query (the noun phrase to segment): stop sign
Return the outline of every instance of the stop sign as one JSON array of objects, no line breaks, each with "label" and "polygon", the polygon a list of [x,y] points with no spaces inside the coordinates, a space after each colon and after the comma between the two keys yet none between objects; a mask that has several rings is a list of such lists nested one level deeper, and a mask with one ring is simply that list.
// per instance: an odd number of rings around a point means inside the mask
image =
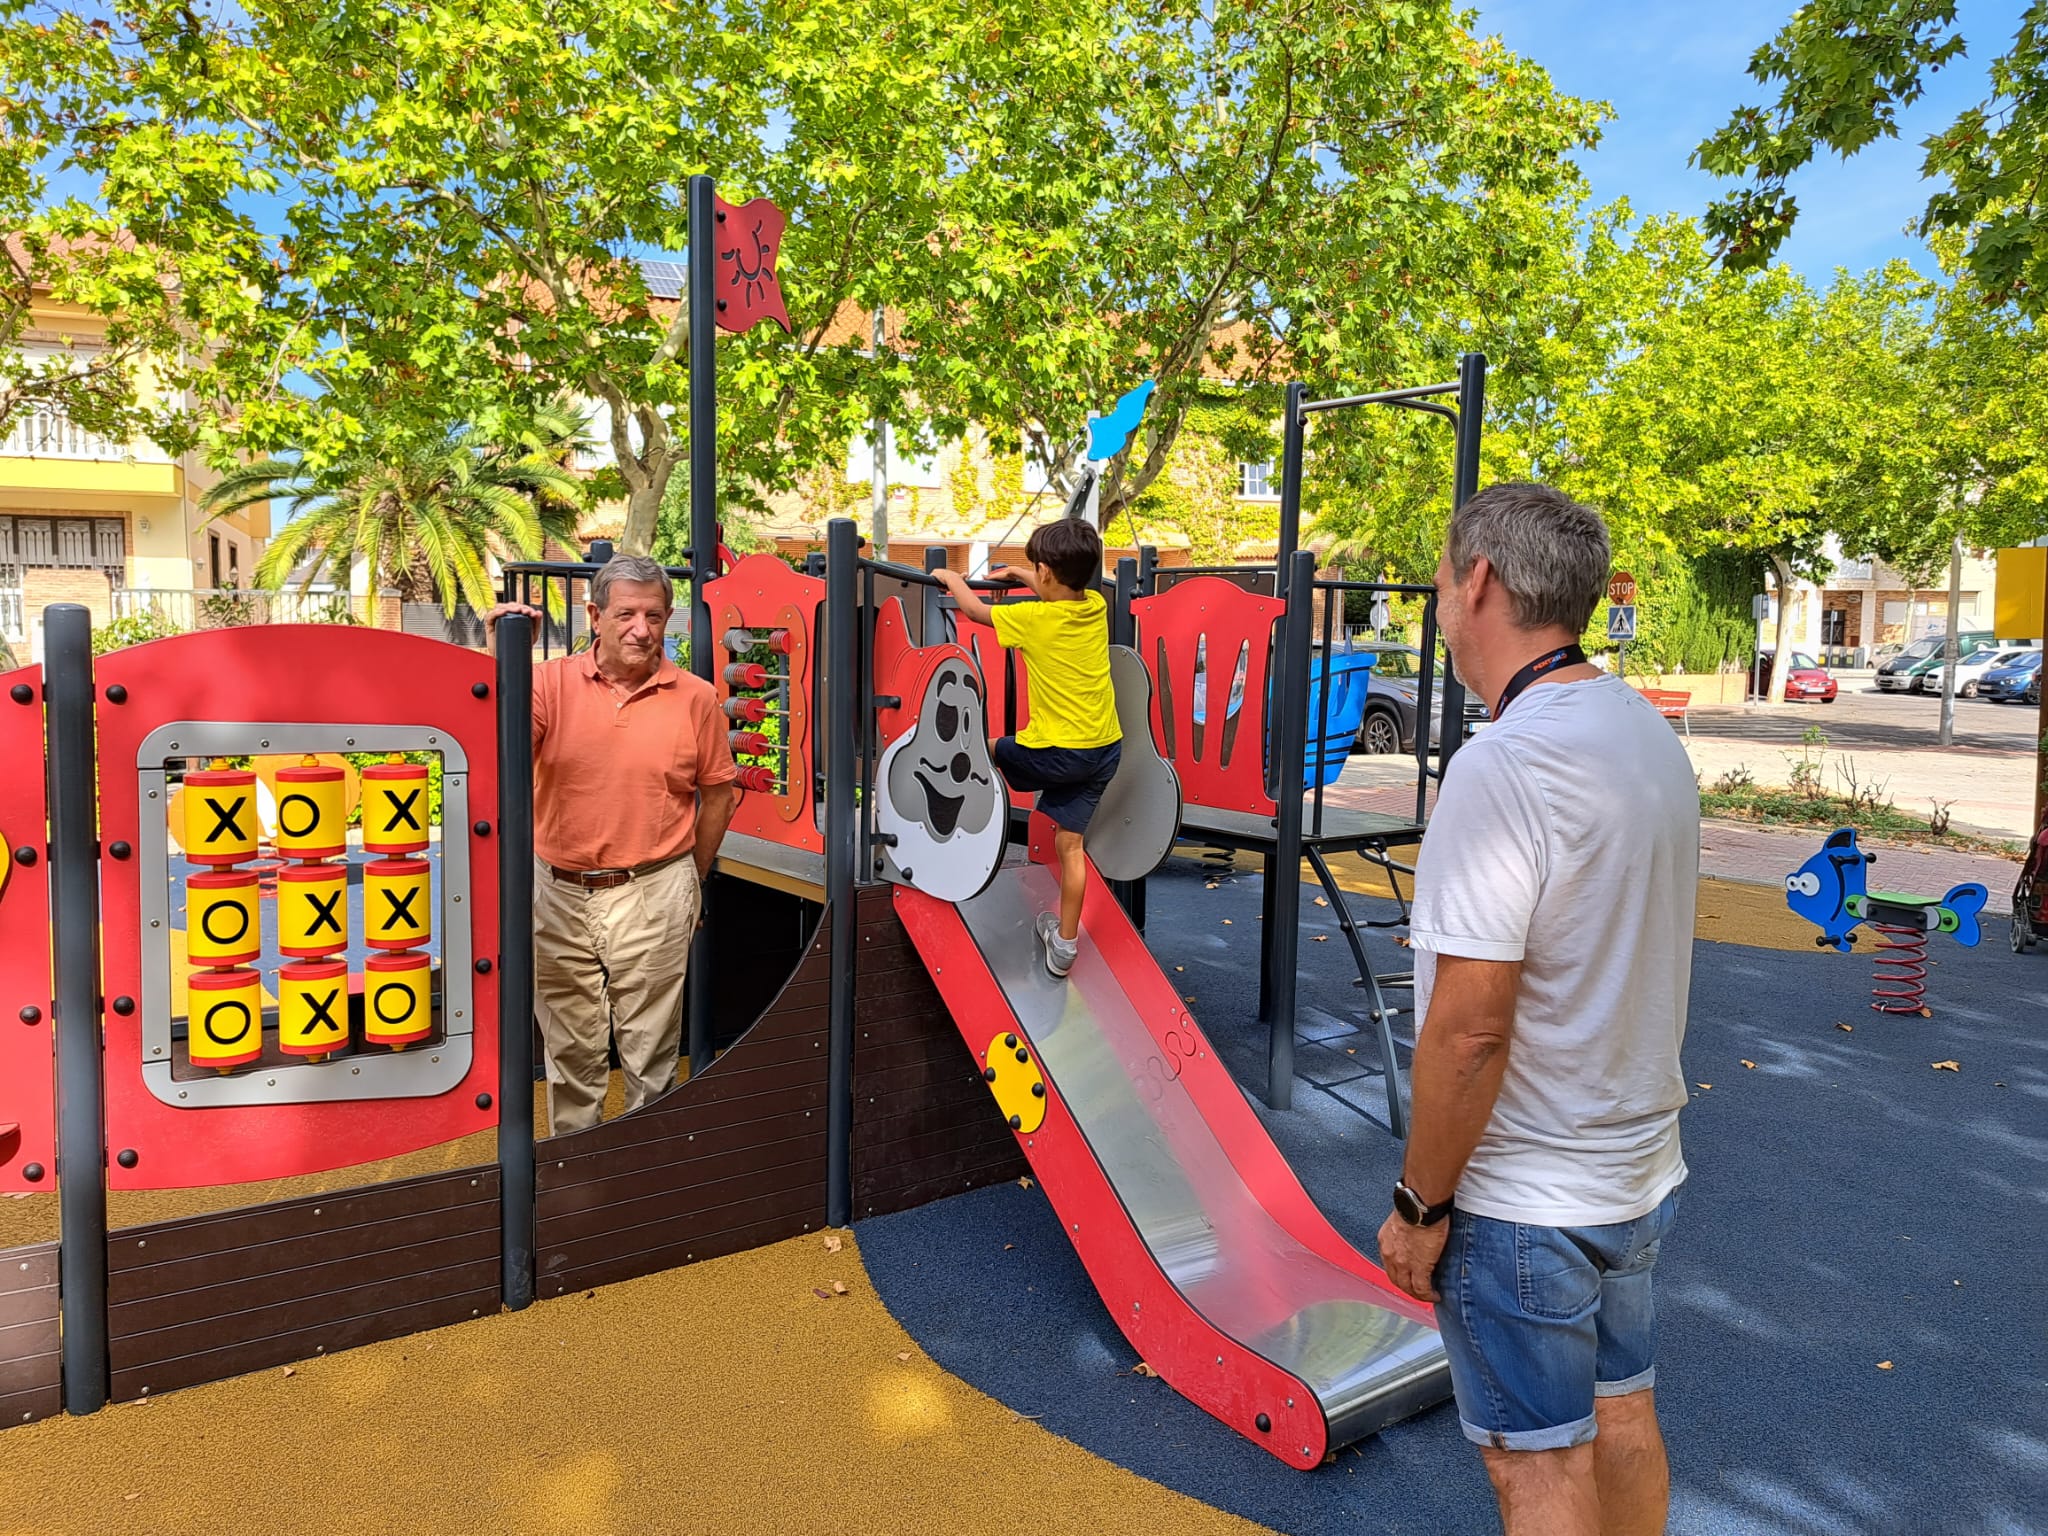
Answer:
[{"label": "stop sign", "polygon": [[1632,574],[1625,571],[1617,571],[1611,576],[1608,588],[1608,600],[1610,604],[1618,606],[1634,605],[1637,600],[1637,584]]}]

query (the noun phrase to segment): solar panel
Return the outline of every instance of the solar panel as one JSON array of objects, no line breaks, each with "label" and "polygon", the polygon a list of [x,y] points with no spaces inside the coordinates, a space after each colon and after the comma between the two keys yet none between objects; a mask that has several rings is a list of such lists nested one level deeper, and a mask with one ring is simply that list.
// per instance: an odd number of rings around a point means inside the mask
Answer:
[{"label": "solar panel", "polygon": [[687,279],[687,268],[685,263],[657,259],[639,258],[639,266],[645,283],[651,295],[662,298],[673,299],[682,297]]}]

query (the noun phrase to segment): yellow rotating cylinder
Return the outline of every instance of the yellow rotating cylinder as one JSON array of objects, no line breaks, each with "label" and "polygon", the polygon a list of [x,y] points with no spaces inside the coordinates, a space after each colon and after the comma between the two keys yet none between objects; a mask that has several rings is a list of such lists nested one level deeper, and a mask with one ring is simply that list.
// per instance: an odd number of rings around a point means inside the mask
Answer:
[{"label": "yellow rotating cylinder", "polygon": [[431,864],[425,859],[382,859],[363,866],[365,944],[374,949],[401,951],[425,946],[432,936]]},{"label": "yellow rotating cylinder", "polygon": [[347,963],[341,960],[308,960],[285,964],[279,970],[279,1047],[285,1054],[321,1060],[347,1047],[349,1040],[349,975]]},{"label": "yellow rotating cylinder", "polygon": [[181,797],[183,831],[181,839],[186,857],[199,865],[229,866],[254,857],[257,850],[257,776],[250,770],[213,769],[188,771],[184,776]]},{"label": "yellow rotating cylinder", "polygon": [[189,1057],[194,1066],[213,1068],[222,1072],[260,1059],[262,1052],[262,993],[259,973],[250,969],[200,970],[189,975],[188,1038]]},{"label": "yellow rotating cylinder", "polygon": [[308,764],[279,769],[275,774],[276,820],[275,844],[279,854],[289,859],[310,860],[332,858],[346,851],[345,768]]},{"label": "yellow rotating cylinder", "polygon": [[424,764],[389,763],[367,766],[361,773],[363,846],[367,852],[380,855],[395,855],[419,852],[428,847],[428,767]]},{"label": "yellow rotating cylinder", "polygon": [[287,866],[277,872],[278,947],[281,954],[298,959],[316,959],[343,953],[348,945],[347,865],[314,863]]},{"label": "yellow rotating cylinder", "polygon": [[218,870],[193,875],[188,879],[187,954],[193,965],[220,968],[248,965],[261,955],[261,929],[259,911],[259,880],[256,871]]},{"label": "yellow rotating cylinder", "polygon": [[368,1043],[399,1048],[427,1037],[431,1031],[431,957],[423,953],[378,953],[366,959],[364,977],[364,1034]]}]

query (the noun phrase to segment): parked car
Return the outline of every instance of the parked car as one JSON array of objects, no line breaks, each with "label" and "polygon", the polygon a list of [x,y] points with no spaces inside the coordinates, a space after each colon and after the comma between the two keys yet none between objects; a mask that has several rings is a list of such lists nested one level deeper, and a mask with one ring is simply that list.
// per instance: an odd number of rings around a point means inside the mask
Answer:
[{"label": "parked car", "polygon": [[[1981,696],[1983,680],[1993,672],[2018,663],[2027,656],[2038,654],[2030,647],[1994,647],[1981,650],[1957,663],[1955,671],[1955,689],[1957,697],[1972,698]],[[1940,672],[1937,668],[1926,680],[1925,691],[1938,694],[1941,686]]]},{"label": "parked car", "polygon": [[[1784,698],[1789,702],[1808,700],[1831,703],[1836,700],[1839,690],[1837,681],[1828,670],[1808,654],[1796,651],[1791,653]],[[1754,691],[1760,697],[1767,694],[1776,652],[1766,651],[1758,654],[1754,672]]]},{"label": "parked car", "polygon": [[[1946,637],[1932,636],[1910,643],[1896,656],[1878,666],[1874,680],[1879,691],[1923,691],[1924,678],[1931,671],[1938,671],[1946,659]],[[1958,638],[1960,655],[1965,658],[1995,643],[1995,637],[1988,632],[1963,632]]]},{"label": "parked car", "polygon": [[[1412,646],[1381,644],[1356,646],[1359,651],[1371,650],[1377,657],[1371,678],[1365,714],[1358,730],[1355,750],[1370,755],[1386,755],[1413,751],[1416,738],[1421,652]],[[1468,691],[1464,704],[1464,731],[1468,736],[1491,717],[1485,705]],[[1430,744],[1433,749],[1441,742],[1441,671],[1433,681]]]},{"label": "parked car", "polygon": [[2042,662],[2042,650],[2029,648],[2021,651],[2012,659],[1983,673],[1977,680],[1977,697],[1998,702],[2020,702],[2024,700],[2030,685],[2038,679]]}]

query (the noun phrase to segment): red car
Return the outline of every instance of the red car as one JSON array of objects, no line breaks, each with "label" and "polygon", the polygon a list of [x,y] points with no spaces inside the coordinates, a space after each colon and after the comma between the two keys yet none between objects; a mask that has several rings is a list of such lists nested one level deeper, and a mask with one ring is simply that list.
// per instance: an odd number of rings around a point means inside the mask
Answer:
[{"label": "red car", "polygon": [[[1794,652],[1791,656],[1785,691],[1786,702],[1809,700],[1832,703],[1838,695],[1838,684],[1829,671],[1805,653]],[[1760,697],[1768,688],[1774,653],[1767,651],[1759,655],[1755,671],[1755,690]]]}]

